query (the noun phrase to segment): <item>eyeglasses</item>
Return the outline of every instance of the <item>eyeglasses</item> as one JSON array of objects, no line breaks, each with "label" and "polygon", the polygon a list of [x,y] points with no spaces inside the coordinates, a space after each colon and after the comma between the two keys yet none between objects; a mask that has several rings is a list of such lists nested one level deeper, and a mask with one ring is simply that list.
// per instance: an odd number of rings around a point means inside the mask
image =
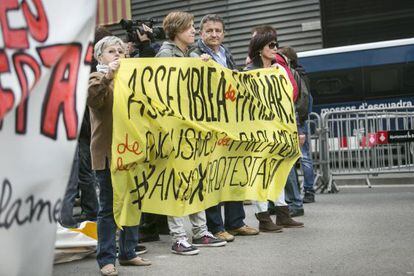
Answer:
[{"label": "eyeglasses", "polygon": [[270,42],[268,45],[268,46],[270,49],[279,48],[279,43],[277,42]]}]

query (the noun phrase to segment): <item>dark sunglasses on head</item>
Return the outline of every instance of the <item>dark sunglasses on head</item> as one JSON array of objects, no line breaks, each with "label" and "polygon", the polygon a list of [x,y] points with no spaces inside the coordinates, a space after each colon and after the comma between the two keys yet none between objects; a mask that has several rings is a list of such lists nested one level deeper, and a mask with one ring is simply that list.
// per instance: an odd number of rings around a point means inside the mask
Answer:
[{"label": "dark sunglasses on head", "polygon": [[275,47],[278,48],[279,48],[279,43],[277,42],[270,42],[268,45],[268,46],[270,49],[274,49]]}]

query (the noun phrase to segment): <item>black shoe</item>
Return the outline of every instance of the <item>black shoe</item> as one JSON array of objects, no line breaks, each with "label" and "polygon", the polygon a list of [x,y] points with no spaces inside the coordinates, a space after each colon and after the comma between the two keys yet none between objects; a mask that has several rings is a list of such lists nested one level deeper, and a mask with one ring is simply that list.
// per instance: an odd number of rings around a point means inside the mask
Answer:
[{"label": "black shoe", "polygon": [[303,203],[314,203],[315,201],[315,194],[311,192],[305,192],[304,198],[303,199]]},{"label": "black shoe", "polygon": [[302,208],[300,209],[293,209],[289,211],[291,217],[296,217],[305,215],[304,214],[304,209]]},{"label": "black shoe", "polygon": [[148,250],[147,250],[146,246],[141,245],[137,245],[135,248],[135,251],[137,255],[139,255],[147,253]]},{"label": "black shoe", "polygon": [[160,237],[158,233],[154,233],[148,234],[141,232],[140,231],[138,242],[140,243],[144,242],[148,242],[159,241],[160,239]]}]

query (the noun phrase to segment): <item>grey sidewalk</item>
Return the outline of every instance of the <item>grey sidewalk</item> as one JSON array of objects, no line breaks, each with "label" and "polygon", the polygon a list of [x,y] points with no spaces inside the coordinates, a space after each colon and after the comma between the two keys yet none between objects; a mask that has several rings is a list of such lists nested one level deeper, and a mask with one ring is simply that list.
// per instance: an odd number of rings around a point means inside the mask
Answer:
[{"label": "grey sidewalk", "polygon": [[[163,235],[161,241],[145,244],[150,251],[143,256],[152,260],[153,265],[149,267],[119,267],[120,275],[268,275],[414,275],[414,186],[403,186],[385,187],[377,186],[373,188],[344,188],[337,194],[323,194],[316,197],[317,203],[305,205],[305,216],[297,219],[305,223],[305,229],[285,229],[283,233],[267,234],[262,233],[253,237],[236,237],[235,241],[222,248],[203,248],[198,256],[178,256],[170,253],[170,238]],[[53,275],[100,275],[95,259],[91,258],[65,264],[55,265]],[[247,219],[246,223],[257,228],[253,206],[245,206]]]}]

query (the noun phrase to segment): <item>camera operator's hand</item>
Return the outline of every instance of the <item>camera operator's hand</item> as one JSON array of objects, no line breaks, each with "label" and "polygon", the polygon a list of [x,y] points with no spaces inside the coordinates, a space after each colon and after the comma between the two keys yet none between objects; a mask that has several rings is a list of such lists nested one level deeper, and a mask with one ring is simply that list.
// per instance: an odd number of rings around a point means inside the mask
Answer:
[{"label": "camera operator's hand", "polygon": [[152,29],[144,24],[142,24],[142,25],[144,32],[142,35],[139,30],[136,30],[136,32],[138,36],[140,41],[142,42],[146,41],[150,41],[150,39],[147,34],[148,33],[152,33],[153,31]]},{"label": "camera operator's hand", "polygon": [[105,76],[108,79],[112,79],[114,78],[114,74],[119,68],[120,64],[120,60],[118,59],[113,61],[108,64],[109,69]]}]

